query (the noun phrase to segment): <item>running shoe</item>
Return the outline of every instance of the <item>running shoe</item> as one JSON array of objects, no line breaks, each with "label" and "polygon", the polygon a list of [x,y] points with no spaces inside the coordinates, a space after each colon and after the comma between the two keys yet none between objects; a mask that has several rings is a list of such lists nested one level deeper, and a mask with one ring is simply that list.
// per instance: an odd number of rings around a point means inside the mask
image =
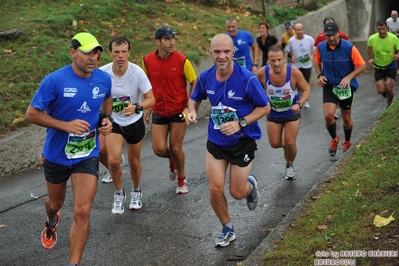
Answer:
[{"label": "running shoe", "polygon": [[175,181],[177,176],[177,172],[175,167],[175,163],[174,162],[170,160],[170,162],[169,169],[170,167],[169,177],[170,181]]},{"label": "running shoe", "polygon": [[112,209],[112,213],[118,215],[118,214],[122,214],[124,213],[124,209],[123,205],[124,201],[125,203],[126,197],[124,189],[122,193],[119,193],[115,192],[114,195],[114,201]]},{"label": "running shoe", "polygon": [[105,175],[102,179],[102,183],[112,183],[113,181],[111,176],[108,170],[107,171]]},{"label": "running shoe", "polygon": [[122,168],[125,164],[125,158],[123,154],[122,154],[120,158],[120,164]]},{"label": "running shoe", "polygon": [[343,153],[345,153],[351,146],[351,142],[350,141],[346,141],[346,139],[343,144]]},{"label": "running shoe", "polygon": [[336,119],[339,119],[340,118],[339,109],[337,109],[334,115],[335,120]]},{"label": "running shoe", "polygon": [[292,180],[296,179],[296,174],[294,170],[293,164],[292,163],[288,163],[288,165],[286,167],[286,174],[285,179],[288,180]]},{"label": "running shoe", "polygon": [[306,101],[304,105],[305,108],[310,108],[310,106],[309,101]]},{"label": "running shoe", "polygon": [[185,194],[189,192],[187,191],[189,191],[186,177],[178,177],[177,179],[177,183],[176,194]]},{"label": "running shoe", "polygon": [[329,154],[331,157],[336,155],[337,151],[337,148],[340,141],[340,137],[338,135],[333,139],[332,138],[331,142],[329,150]]},{"label": "running shoe", "polygon": [[57,241],[57,237],[56,228],[58,227],[60,220],[60,212],[57,212],[56,217],[57,217],[57,221],[55,225],[52,227],[49,226],[47,220],[44,224],[44,228],[41,235],[41,242],[43,247],[47,249],[49,249],[53,248]]},{"label": "running shoe", "polygon": [[222,232],[218,238],[217,238],[215,243],[215,247],[225,247],[229,245],[230,243],[236,239],[236,235],[234,231],[234,225],[232,228],[226,227],[228,226],[223,226]]},{"label": "running shoe", "polygon": [[141,189],[137,191],[136,190],[132,190],[131,193],[131,201],[129,207],[130,210],[137,210],[142,208],[142,194],[143,196]]},{"label": "running shoe", "polygon": [[257,179],[254,175],[250,174],[248,178],[248,182],[252,184],[253,188],[251,192],[247,197],[246,199],[249,210],[253,210],[257,207],[259,194],[257,188]]},{"label": "running shoe", "polygon": [[[105,175],[102,179],[102,183],[112,183],[113,181],[109,171],[108,169]],[[122,154],[120,158],[120,163],[121,167],[123,167],[125,163],[125,158],[123,154]]]}]

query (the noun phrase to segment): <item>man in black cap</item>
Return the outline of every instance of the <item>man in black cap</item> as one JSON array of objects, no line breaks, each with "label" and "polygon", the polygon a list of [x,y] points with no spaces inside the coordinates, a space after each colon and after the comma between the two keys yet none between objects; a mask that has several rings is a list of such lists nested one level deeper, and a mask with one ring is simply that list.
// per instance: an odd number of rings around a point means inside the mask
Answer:
[{"label": "man in black cap", "polygon": [[[176,194],[184,194],[188,192],[188,187],[184,169],[185,163],[185,155],[183,151],[183,142],[186,129],[185,114],[188,113],[187,105],[189,96],[193,92],[196,82],[197,76],[188,58],[175,50],[175,35],[179,35],[170,26],[162,25],[155,32],[155,42],[158,46],[157,50],[148,54],[143,58],[142,67],[151,82],[155,99],[155,105],[145,115],[145,121],[149,124],[149,119],[152,112],[151,134],[153,150],[157,156],[169,159],[170,167],[169,177],[171,181],[175,181],[177,176],[177,183]],[[189,95],[187,92],[187,82],[190,86]]]},{"label": "man in black cap", "polygon": [[340,139],[336,132],[336,124],[334,116],[338,102],[340,107],[343,125],[345,140],[343,144],[343,152],[345,152],[350,148],[351,144],[350,140],[353,126],[353,122],[351,116],[351,111],[354,100],[354,94],[357,89],[359,84],[355,77],[362,73],[366,68],[366,64],[357,48],[350,42],[340,38],[339,29],[338,25],[334,21],[324,25],[324,33],[328,40],[320,43],[317,47],[315,53],[315,68],[320,86],[323,86],[323,108],[326,127],[331,137],[331,141],[329,151],[329,156],[335,156]]},{"label": "man in black cap", "polygon": [[[294,29],[293,28],[294,25],[292,21],[288,21],[284,23],[285,28],[285,32],[282,37],[281,40],[281,44],[284,49],[286,45],[287,45],[290,38],[296,36],[296,33]],[[287,61],[290,65],[292,62],[292,58],[290,54],[288,54],[287,57]]]}]

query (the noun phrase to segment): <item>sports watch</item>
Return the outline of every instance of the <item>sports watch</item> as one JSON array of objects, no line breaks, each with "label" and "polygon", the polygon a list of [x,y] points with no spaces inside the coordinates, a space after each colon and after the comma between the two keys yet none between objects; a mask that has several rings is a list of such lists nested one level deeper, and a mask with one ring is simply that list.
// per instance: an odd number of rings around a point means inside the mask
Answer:
[{"label": "sports watch", "polygon": [[135,104],[136,106],[135,113],[138,114],[142,111],[144,110],[143,106],[139,105],[140,104]]},{"label": "sports watch", "polygon": [[244,119],[246,118],[243,117],[239,118],[239,124],[241,128],[243,128],[247,126],[248,124],[248,122]]}]

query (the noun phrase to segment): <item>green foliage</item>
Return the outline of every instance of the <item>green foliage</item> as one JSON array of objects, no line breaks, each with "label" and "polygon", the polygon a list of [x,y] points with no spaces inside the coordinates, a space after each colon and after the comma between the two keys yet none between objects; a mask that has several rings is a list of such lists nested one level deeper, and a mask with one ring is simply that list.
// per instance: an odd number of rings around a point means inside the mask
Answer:
[{"label": "green foliage", "polygon": [[305,2],[300,5],[306,10],[309,11],[313,11],[317,10],[332,1],[330,0],[310,0],[306,1],[302,1]]},{"label": "green foliage", "polygon": [[[352,156],[336,166],[337,173],[329,178],[316,201],[310,202],[308,207],[295,223],[295,230],[290,230],[276,249],[264,256],[264,265],[314,265],[316,251],[368,250],[397,250],[397,236],[399,232],[396,221],[379,228],[373,226],[373,219],[376,214],[386,218],[390,216],[393,212],[397,213],[399,204],[399,185],[398,181],[399,163],[399,120],[398,116],[399,110],[399,102],[395,101],[379,118],[379,125],[370,136],[355,149]],[[367,257],[349,258],[356,260],[356,265],[397,265],[397,258],[373,258]],[[287,250],[292,251],[296,251],[288,255]]]},{"label": "green foliage", "polygon": [[294,7],[292,6],[284,7],[274,4],[276,5],[269,6],[267,9],[266,19],[272,26],[276,26],[280,24],[284,21],[293,20],[300,16],[304,16],[307,12],[304,8],[300,7]]}]

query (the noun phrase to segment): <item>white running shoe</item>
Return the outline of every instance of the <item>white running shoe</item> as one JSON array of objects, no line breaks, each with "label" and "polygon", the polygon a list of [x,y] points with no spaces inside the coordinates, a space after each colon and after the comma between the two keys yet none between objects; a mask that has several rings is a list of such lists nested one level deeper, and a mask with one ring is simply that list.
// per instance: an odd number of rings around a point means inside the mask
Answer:
[{"label": "white running shoe", "polygon": [[216,239],[215,246],[216,247],[225,247],[229,245],[230,243],[236,239],[236,235],[234,231],[234,225],[232,228],[226,227],[228,226],[223,226],[222,232],[220,236]]},{"label": "white running shoe", "polygon": [[142,208],[142,194],[143,196],[141,189],[138,191],[132,190],[131,193],[131,201],[129,207],[130,210],[137,210]]},{"label": "white running shoe", "polygon": [[123,154],[122,154],[120,160],[120,164],[122,168],[125,164],[125,158]]},{"label": "white running shoe", "polygon": [[184,180],[183,178],[178,178],[177,181],[176,194],[184,194],[188,193],[189,189],[188,188],[187,180],[184,176]]},{"label": "white running shoe", "polygon": [[287,168],[286,166],[286,174],[285,179],[289,180],[293,180],[296,179],[296,174],[294,170],[293,164],[291,162]]},{"label": "white running shoe", "polygon": [[340,118],[339,109],[337,109],[334,115],[335,120],[336,119],[339,119]]},{"label": "white running shoe", "polygon": [[[108,169],[105,175],[103,179],[102,177],[102,183],[112,183],[113,181],[111,176],[109,172],[109,171]],[[123,167],[125,163],[125,158],[123,154],[122,154],[120,159],[120,163],[121,167]]]},{"label": "white running shoe", "polygon": [[306,101],[304,105],[305,108],[310,108],[310,106],[309,101]]},{"label": "white running shoe", "polygon": [[112,213],[115,214],[123,214],[124,210],[123,202],[124,203],[126,199],[126,197],[124,189],[122,193],[119,193],[115,192],[114,195],[114,201],[112,209]]},{"label": "white running shoe", "polygon": [[253,210],[257,207],[258,203],[259,193],[257,189],[257,178],[252,174],[251,173],[248,177],[248,181],[253,187],[252,191],[246,198],[247,205],[249,209],[249,210]]},{"label": "white running shoe", "polygon": [[108,170],[107,171],[105,175],[102,179],[102,183],[112,183],[113,181],[111,176]]}]

